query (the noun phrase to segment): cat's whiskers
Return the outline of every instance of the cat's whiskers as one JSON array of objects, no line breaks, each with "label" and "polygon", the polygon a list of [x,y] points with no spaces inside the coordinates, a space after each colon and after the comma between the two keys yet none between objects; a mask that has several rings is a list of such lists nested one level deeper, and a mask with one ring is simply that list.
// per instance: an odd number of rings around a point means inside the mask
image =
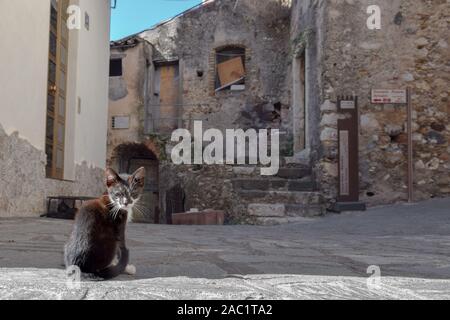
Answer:
[{"label": "cat's whiskers", "polygon": [[135,203],[133,207],[133,209],[135,209],[141,214],[145,217],[151,215],[151,211],[150,208],[147,207],[138,203]]},{"label": "cat's whiskers", "polygon": [[139,213],[144,217],[148,216],[142,211],[142,210],[137,207],[133,207],[133,211],[135,208],[138,212]]},{"label": "cat's whiskers", "polygon": [[117,217],[117,216],[121,209],[120,206],[116,206],[118,205],[114,203],[114,206],[110,211],[111,216],[114,221]]},{"label": "cat's whiskers", "polygon": [[109,208],[111,208],[115,206],[115,205],[116,204],[112,202],[105,205]]}]

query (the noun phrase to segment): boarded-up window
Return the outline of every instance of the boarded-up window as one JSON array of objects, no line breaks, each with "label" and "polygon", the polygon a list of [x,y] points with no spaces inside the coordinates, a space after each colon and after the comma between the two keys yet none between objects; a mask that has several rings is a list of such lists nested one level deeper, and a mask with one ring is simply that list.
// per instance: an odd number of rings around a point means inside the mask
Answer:
[{"label": "boarded-up window", "polygon": [[246,75],[245,66],[245,48],[240,47],[230,46],[216,51],[216,76],[215,87],[216,91],[227,90],[245,90],[245,79]]}]

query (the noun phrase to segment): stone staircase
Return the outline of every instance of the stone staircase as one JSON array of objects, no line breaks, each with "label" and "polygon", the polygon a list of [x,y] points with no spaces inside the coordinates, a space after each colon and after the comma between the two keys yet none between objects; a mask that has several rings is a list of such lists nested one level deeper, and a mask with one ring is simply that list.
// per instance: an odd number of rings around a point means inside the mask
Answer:
[{"label": "stone staircase", "polygon": [[269,225],[303,221],[308,218],[324,215],[325,207],[323,199],[314,182],[310,167],[295,165],[297,166],[281,167],[277,176],[262,176],[254,174],[250,176],[240,176],[233,179],[233,187],[235,192],[246,209],[249,216],[258,224],[265,225]]}]

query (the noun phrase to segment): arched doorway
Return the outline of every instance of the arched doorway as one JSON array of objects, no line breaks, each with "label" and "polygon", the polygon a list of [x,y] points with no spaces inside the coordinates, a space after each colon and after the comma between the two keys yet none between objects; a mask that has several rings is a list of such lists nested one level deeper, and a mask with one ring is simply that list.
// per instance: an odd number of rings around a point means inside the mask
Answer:
[{"label": "arched doorway", "polygon": [[144,143],[124,143],[115,148],[111,160],[111,167],[121,174],[131,174],[141,167],[146,168],[146,181],[144,191],[140,201],[135,207],[133,215],[133,222],[159,223],[159,162],[157,157],[154,152],[149,149]]}]

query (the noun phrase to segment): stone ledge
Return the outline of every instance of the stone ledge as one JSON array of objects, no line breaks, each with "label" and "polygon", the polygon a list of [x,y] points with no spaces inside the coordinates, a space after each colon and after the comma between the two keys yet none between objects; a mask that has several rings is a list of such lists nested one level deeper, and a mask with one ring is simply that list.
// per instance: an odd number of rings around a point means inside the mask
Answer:
[{"label": "stone ledge", "polygon": [[172,219],[172,224],[175,225],[223,225],[224,223],[225,214],[223,211],[208,210],[200,212],[193,212],[173,214]]},{"label": "stone ledge", "polygon": [[290,299],[377,299],[381,300],[390,299],[449,299],[450,295],[447,289],[450,284],[449,280],[431,280],[414,278],[394,277],[383,277],[380,287],[367,288],[367,278],[344,276],[325,276],[270,274],[242,275],[231,276],[221,279],[211,279],[180,277],[158,278],[139,280],[134,280],[127,277],[126,281],[85,281],[69,284],[63,270],[49,269],[0,269],[0,300],[7,300],[123,300],[145,299],[154,300],[199,300],[212,299],[235,300],[257,299],[267,300]]},{"label": "stone ledge", "polygon": [[263,217],[284,217],[285,215],[285,205],[283,204],[250,204],[248,207],[248,212],[250,216]]}]

